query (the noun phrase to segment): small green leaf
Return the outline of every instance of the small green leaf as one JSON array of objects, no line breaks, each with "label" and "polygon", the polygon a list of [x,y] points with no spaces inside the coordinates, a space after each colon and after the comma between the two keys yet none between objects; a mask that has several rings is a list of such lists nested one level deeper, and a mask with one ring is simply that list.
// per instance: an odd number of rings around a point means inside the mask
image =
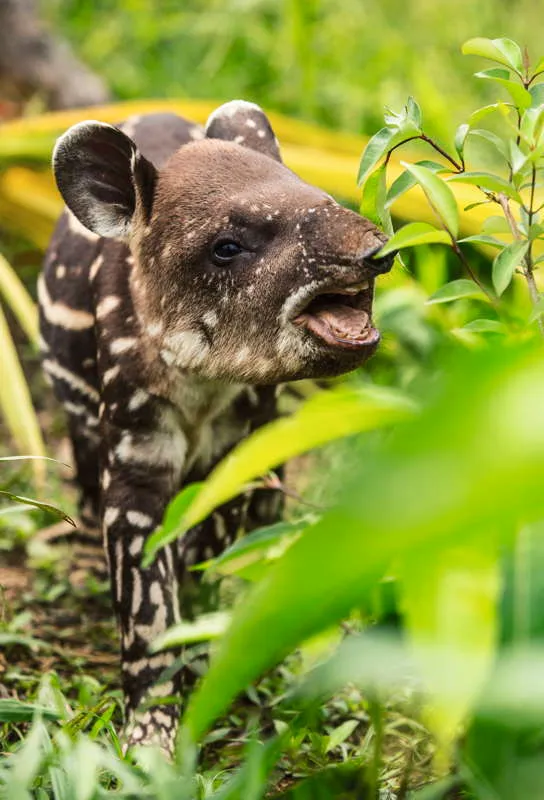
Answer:
[{"label": "small green leaf", "polygon": [[144,567],[149,566],[158,550],[178,538],[182,533],[182,523],[186,510],[193,502],[203,486],[202,482],[188,484],[182,489],[167,506],[162,524],[147,539],[144,546],[144,556],[141,563]]},{"label": "small green leaf", "polygon": [[18,495],[8,491],[0,490],[0,495],[16,502],[38,508],[58,516],[76,528],[76,524],[73,519],[64,512],[51,504],[23,496]]},{"label": "small green leaf", "polygon": [[370,172],[387,151],[388,146],[394,135],[395,131],[388,127],[384,127],[371,137],[363,153],[360,165],[357,182],[360,186]]},{"label": "small green leaf", "polygon": [[389,233],[391,230],[391,223],[390,216],[385,207],[386,189],[386,167],[384,162],[368,176],[364,184],[360,212],[366,218]]},{"label": "small green leaf", "polygon": [[507,332],[504,324],[496,320],[485,319],[477,319],[470,322],[463,326],[462,330],[478,333],[499,333],[503,334]]},{"label": "small green leaf", "polygon": [[[410,172],[404,171],[393,183],[388,191],[385,203],[385,208],[389,208],[398,197],[416,185],[416,179]],[[426,167],[434,172],[440,172],[445,170],[442,164],[428,160],[423,160],[415,163],[418,165]]]},{"label": "small green leaf", "polygon": [[544,57],[542,57],[537,63],[534,68],[533,72],[533,76],[540,72],[544,71]]},{"label": "small green leaf", "polygon": [[467,124],[460,124],[455,132],[454,141],[454,145],[457,152],[461,159],[462,157],[463,159],[464,147],[467,135],[469,132],[470,126]]},{"label": "small green leaf", "polygon": [[420,128],[422,120],[422,116],[420,107],[413,97],[409,96],[406,107],[407,117],[417,128]]},{"label": "small green leaf", "polygon": [[468,135],[483,139],[490,143],[499,154],[508,162],[509,157],[508,144],[498,136],[492,132],[485,129],[471,129]]},{"label": "small green leaf", "polygon": [[410,223],[397,231],[393,235],[382,249],[378,253],[379,257],[406,247],[411,247],[423,244],[441,243],[442,244],[451,244],[451,239],[449,235],[446,231],[438,229],[427,223],[422,222],[418,223]]},{"label": "small green leaf", "polygon": [[492,266],[492,276],[493,284],[498,295],[501,296],[511,282],[515,268],[519,265],[529,246],[529,241],[516,241],[506,247],[495,259]]},{"label": "small green leaf", "polygon": [[485,234],[500,233],[511,234],[511,230],[506,220],[503,216],[493,215],[485,219],[482,225],[482,232],[487,233]]},{"label": "small green leaf", "polygon": [[492,192],[502,193],[518,202],[522,202],[519,194],[511,184],[505,179],[490,173],[484,172],[465,172],[453,175],[447,178],[448,183],[452,182],[467,183]]},{"label": "small green leaf", "polygon": [[498,102],[481,107],[471,114],[469,118],[469,124],[472,126],[478,123],[483,119],[492,113],[496,112],[500,112],[502,116],[507,118],[509,113],[513,107],[511,104],[503,102]]},{"label": "small green leaf", "polygon": [[153,641],[150,647],[151,652],[156,652],[165,649],[198,642],[216,639],[223,635],[229,624],[231,616],[229,612],[221,611],[201,615],[193,621],[185,621],[171,627],[163,634]]},{"label": "small green leaf", "polygon": [[506,70],[497,68],[478,72],[474,76],[486,80],[490,80],[500,85],[508,91],[512,98],[515,104],[520,110],[524,110],[532,106],[533,99],[529,91],[518,83],[510,79]]},{"label": "small green leaf", "polygon": [[457,236],[459,223],[458,210],[455,198],[452,191],[442,179],[438,177],[428,168],[404,162],[400,163],[412,174],[421,186],[433,208],[443,222],[449,233],[453,236]]},{"label": "small green leaf", "polygon": [[360,720],[352,719],[351,720],[347,720],[336,728],[329,734],[326,749],[327,753],[333,750],[349,738],[359,724]]},{"label": "small green leaf", "polygon": [[38,705],[24,702],[9,698],[0,698],[0,722],[30,722],[38,713],[45,719],[54,720],[59,719],[59,714],[52,710]]},{"label": "small green leaf", "polygon": [[496,62],[504,65],[518,72],[522,72],[522,57],[520,49],[518,45],[510,39],[502,38],[492,40],[487,38],[477,37],[469,40],[462,45],[461,52],[466,55],[476,55]]},{"label": "small green leaf", "polygon": [[488,245],[502,249],[507,246],[505,243],[494,237],[489,236],[482,234],[478,235],[474,235],[463,238],[458,240],[458,243],[472,243],[477,244]]},{"label": "small green leaf", "polygon": [[487,296],[474,281],[467,279],[459,279],[450,282],[444,285],[427,300],[427,304],[432,304],[450,302],[462,298],[476,298],[480,300],[488,300]]}]

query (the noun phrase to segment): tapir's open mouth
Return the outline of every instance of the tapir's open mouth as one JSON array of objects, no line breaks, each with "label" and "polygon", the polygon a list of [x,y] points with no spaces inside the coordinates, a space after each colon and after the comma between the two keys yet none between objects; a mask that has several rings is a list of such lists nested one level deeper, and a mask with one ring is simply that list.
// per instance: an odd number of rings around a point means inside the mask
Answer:
[{"label": "tapir's open mouth", "polygon": [[293,321],[295,325],[304,327],[329,345],[351,349],[375,346],[379,340],[379,333],[372,325],[371,317],[373,293],[373,279],[351,286],[331,289],[315,295]]}]

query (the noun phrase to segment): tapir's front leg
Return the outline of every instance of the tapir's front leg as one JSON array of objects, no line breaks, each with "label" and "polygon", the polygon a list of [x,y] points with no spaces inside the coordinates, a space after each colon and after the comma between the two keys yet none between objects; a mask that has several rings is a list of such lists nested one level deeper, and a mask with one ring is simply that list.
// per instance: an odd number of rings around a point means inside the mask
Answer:
[{"label": "tapir's front leg", "polygon": [[128,744],[157,743],[167,752],[172,752],[179,710],[177,705],[153,704],[153,699],[179,693],[179,676],[157,685],[160,674],[174,662],[175,652],[150,655],[149,644],[179,619],[177,569],[175,548],[163,548],[152,565],[144,569],[141,564],[144,541],[162,520],[165,507],[178,487],[184,451],[183,436],[179,430],[139,428],[135,430],[120,429],[106,422],[103,426],[106,445],[102,473],[102,523],[111,579],[113,601],[119,624],[122,650],[122,681],[126,704]]}]

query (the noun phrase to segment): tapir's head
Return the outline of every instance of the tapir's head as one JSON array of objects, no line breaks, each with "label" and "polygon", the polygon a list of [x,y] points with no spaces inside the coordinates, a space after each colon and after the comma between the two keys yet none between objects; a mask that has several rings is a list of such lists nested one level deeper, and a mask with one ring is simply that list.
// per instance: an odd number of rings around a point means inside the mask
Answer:
[{"label": "tapir's head", "polygon": [[276,139],[267,118],[258,106],[237,100],[221,107],[211,115],[202,138],[183,145],[159,167],[143,156],[132,139],[115,126],[90,121],[74,126],[58,141],[53,158],[57,184],[68,206],[83,225],[98,235],[126,240],[134,254],[137,279],[131,283],[144,332],[157,338],[160,356],[167,366],[194,370],[207,377],[255,383],[271,383],[335,375],[357,368],[375,349],[380,337],[371,319],[374,279],[391,268],[392,259],[375,257],[387,237],[369,221],[337,204],[327,193],[304,182],[282,163]]}]

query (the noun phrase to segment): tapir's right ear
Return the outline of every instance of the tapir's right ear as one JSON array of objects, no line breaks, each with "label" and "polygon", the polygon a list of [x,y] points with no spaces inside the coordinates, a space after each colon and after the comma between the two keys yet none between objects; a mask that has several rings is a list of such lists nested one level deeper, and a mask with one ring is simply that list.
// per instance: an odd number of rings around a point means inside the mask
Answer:
[{"label": "tapir's right ear", "polygon": [[58,188],[69,209],[87,229],[100,236],[119,238],[125,240],[129,237],[136,208],[142,213],[146,221],[150,218],[157,173],[155,167],[140,154],[134,142],[119,129],[111,125],[94,121],[86,121],[74,125],[57,141],[53,155],[53,168]]}]

